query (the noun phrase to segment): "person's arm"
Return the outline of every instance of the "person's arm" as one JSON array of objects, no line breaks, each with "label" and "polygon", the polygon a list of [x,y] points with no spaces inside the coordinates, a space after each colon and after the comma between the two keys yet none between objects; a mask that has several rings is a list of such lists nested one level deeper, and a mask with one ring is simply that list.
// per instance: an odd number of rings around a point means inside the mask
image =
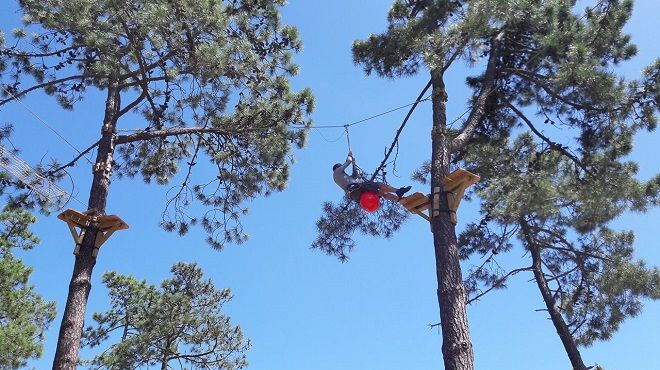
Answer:
[{"label": "person's arm", "polygon": [[356,178],[356,179],[360,178],[361,174],[361,173],[356,163],[356,161],[351,152],[349,152],[349,158],[353,159],[352,160],[353,168],[351,176],[352,178]]},{"label": "person's arm", "polygon": [[349,155],[344,163],[334,171],[337,172],[344,172],[349,165],[350,165],[352,161],[352,157]]}]

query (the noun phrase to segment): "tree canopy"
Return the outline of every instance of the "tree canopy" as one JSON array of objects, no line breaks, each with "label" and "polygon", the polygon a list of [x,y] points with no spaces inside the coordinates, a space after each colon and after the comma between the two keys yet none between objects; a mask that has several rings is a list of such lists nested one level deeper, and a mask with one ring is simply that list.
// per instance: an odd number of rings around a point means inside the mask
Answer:
[{"label": "tree canopy", "polygon": [[[291,146],[303,146],[308,121],[306,116],[314,107],[310,91],[292,92],[287,78],[298,72],[291,55],[302,47],[295,28],[281,24],[278,9],[284,1],[127,1],[56,0],[42,1],[20,1],[25,28],[13,30],[11,38],[0,37],[0,75],[2,84],[0,106],[37,90],[53,95],[63,108],[72,109],[83,100],[90,88],[107,92],[106,121],[115,127],[120,118],[131,112],[141,113],[144,120],[126,120],[129,130],[113,139],[120,155],[109,163],[118,176],[140,176],[147,182],[166,184],[184,167],[187,174],[169,194],[162,222],[164,229],[186,233],[190,224],[199,224],[210,233],[209,242],[218,249],[224,241],[242,242],[246,238],[239,221],[243,200],[283,189],[289,176],[288,155]],[[205,155],[216,175],[196,181],[192,169]],[[208,209],[199,216],[190,216],[186,210],[196,200]],[[82,155],[61,166],[52,166],[50,173],[55,174],[79,160]],[[103,144],[101,140],[87,148],[86,153]]]},{"label": "tree canopy", "polygon": [[55,303],[44,300],[35,290],[34,286],[29,283],[29,279],[32,269],[15,256],[13,250],[30,250],[39,243],[39,239],[31,232],[30,227],[36,220],[29,212],[10,206],[5,206],[0,214],[0,349],[0,367],[4,369],[16,369],[24,367],[28,360],[40,357],[42,353],[44,341],[44,333],[48,328],[55,317]]},{"label": "tree canopy", "polygon": [[178,367],[182,369],[219,369],[226,370],[241,369],[247,366],[245,352],[250,346],[249,340],[244,339],[240,327],[230,323],[229,317],[222,312],[222,306],[233,298],[230,289],[217,289],[209,279],[204,279],[202,269],[195,264],[178,263],[171,267],[172,278],[164,280],[159,288],[133,277],[111,272],[104,274],[103,281],[109,291],[110,306],[106,311],[93,314],[94,325],[85,330],[82,342],[87,346],[105,348],[101,353],[93,358],[90,363],[95,369],[130,369],[145,366],[158,366],[163,369]]}]

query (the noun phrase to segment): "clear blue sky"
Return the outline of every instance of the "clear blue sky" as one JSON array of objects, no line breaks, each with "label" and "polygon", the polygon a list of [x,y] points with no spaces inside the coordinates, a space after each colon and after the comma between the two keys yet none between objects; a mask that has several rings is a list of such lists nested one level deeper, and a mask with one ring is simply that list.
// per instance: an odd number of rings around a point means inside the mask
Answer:
[{"label": "clear blue sky", "polygon": [[[340,199],[342,194],[331,181],[330,165],[345,158],[346,142],[341,130],[311,131],[307,147],[297,152],[288,190],[254,202],[244,222],[253,239],[241,246],[230,246],[218,253],[204,243],[204,235],[196,229],[183,238],[163,231],[157,227],[167,187],[143,184],[139,179],[113,181],[107,212],[120,215],[132,228],[116,233],[100,251],[89,302],[88,315],[107,306],[106,292],[99,279],[104,271],[114,270],[156,283],[168,276],[170,265],[181,260],[198,262],[219,287],[230,287],[236,296],[225,310],[254,343],[248,354],[251,370],[362,370],[441,369],[440,334],[427,326],[438,321],[432,239],[428,226],[421,218],[411,217],[391,241],[357,236],[359,246],[346,264],[307,248],[315,237],[315,225],[323,201]],[[343,124],[412,102],[427,81],[427,75],[393,81],[366,76],[351,61],[350,42],[384,30],[389,0],[292,1],[283,9],[284,22],[298,26],[305,48],[296,58],[302,70],[294,82],[297,87],[312,87],[318,102],[313,118],[317,124]],[[570,365],[546,313],[534,311],[543,307],[542,299],[527,275],[513,280],[509,288],[486,297],[468,310],[477,369],[570,369]],[[31,364],[38,369],[50,368],[73,264],[73,243],[65,224],[54,216],[41,216],[35,228],[43,243],[24,257],[35,270],[31,280],[43,296],[57,302],[58,316],[47,334],[44,358]],[[626,322],[612,340],[581,351],[587,364],[599,363],[607,369],[658,369],[660,356],[657,346],[660,326],[660,302],[647,302],[642,315]],[[72,112],[62,112],[50,98],[35,94],[24,101],[79,148],[88,147],[99,134],[103,97],[91,95]],[[16,131],[11,141],[23,150],[21,155],[32,164],[50,156],[64,162],[76,154],[46,129],[18,103],[0,110],[0,122],[14,122]],[[430,153],[430,108],[427,102],[418,109],[401,138],[397,177],[389,177],[393,184],[410,184],[409,175]],[[363,168],[376,168],[406,111],[400,111],[355,127],[351,132],[352,147]],[[657,18],[660,2],[639,0],[628,30],[639,47],[639,55],[621,71],[635,78],[643,66],[659,55]],[[660,211],[654,210],[644,215],[627,215],[615,223],[617,228],[632,228],[637,232],[636,255],[652,265],[660,265],[657,235]],[[632,158],[641,164],[640,178],[646,179],[658,172],[657,133],[638,136]],[[456,117],[465,110],[464,70],[454,69],[448,77],[449,117]],[[91,178],[90,167],[81,163],[72,172],[78,198],[85,204]],[[7,31],[18,23],[14,1],[5,1],[0,10],[0,26]],[[459,227],[477,216],[475,204],[464,203],[459,213]],[[120,122],[121,129],[141,126],[137,116]],[[509,262],[518,262],[523,253],[519,250],[507,257]],[[73,202],[70,207],[82,209],[82,205]]]}]

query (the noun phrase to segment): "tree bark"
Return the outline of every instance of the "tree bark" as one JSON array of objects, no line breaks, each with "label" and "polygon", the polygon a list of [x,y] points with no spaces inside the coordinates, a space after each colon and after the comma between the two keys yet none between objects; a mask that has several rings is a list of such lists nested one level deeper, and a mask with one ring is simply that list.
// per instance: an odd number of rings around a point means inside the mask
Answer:
[{"label": "tree bark", "polygon": [[[53,370],[70,370],[75,369],[78,363],[78,358],[86,308],[91,285],[92,272],[96,262],[93,252],[95,247],[96,233],[92,227],[86,231],[78,252],[76,256],[66,304],[60,328],[56,352],[53,364]],[[120,104],[118,90],[109,87],[107,96],[104,117],[95,165],[93,169],[93,179],[88,202],[88,212],[94,216],[101,216],[105,214],[106,204],[112,172],[113,155],[116,138],[115,130],[118,108]]]},{"label": "tree bark", "polygon": [[[446,130],[446,105],[447,97],[441,68],[431,71],[433,112],[431,178],[432,200],[431,227],[433,232],[438,287],[437,291],[443,340],[442,348],[445,370],[470,370],[474,368],[473,352],[466,312],[466,293],[462,277],[455,230],[455,226],[451,221],[447,196],[444,190],[443,180],[450,172],[451,139]],[[434,209],[433,197],[439,197],[439,207]]]},{"label": "tree bark", "polygon": [[540,291],[551,319],[560,338],[574,370],[587,370],[573,337],[558,308],[543,273],[540,247],[534,242],[529,225],[522,219],[520,223],[528,246],[532,257],[532,270],[534,274],[535,280]]}]

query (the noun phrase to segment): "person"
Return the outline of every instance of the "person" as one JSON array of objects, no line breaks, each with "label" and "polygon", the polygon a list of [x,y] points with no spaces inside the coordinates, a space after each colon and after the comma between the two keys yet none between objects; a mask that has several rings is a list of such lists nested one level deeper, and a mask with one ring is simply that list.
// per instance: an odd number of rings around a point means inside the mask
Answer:
[{"label": "person", "polygon": [[[399,188],[395,188],[386,183],[369,181],[363,178],[362,174],[357,165],[355,159],[350,151],[349,152],[346,160],[343,164],[337,163],[333,166],[333,177],[334,181],[346,194],[352,200],[359,202],[361,194],[366,191],[370,191],[375,192],[386,199],[397,203],[407,191],[411,190],[411,186],[407,186]],[[353,164],[352,174],[349,176],[345,171],[350,164]]]}]

